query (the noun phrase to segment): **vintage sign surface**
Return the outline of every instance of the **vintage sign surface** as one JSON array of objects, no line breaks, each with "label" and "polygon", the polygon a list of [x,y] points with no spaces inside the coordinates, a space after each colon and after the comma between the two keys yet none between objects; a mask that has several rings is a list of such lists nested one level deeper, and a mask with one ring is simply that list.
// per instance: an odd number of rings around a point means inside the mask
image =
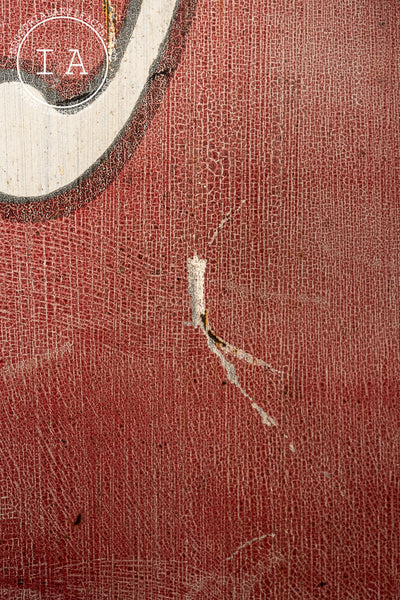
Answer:
[{"label": "vintage sign surface", "polygon": [[1,262],[0,339],[0,600],[312,600],[395,600],[400,598],[399,298],[400,208],[399,196],[400,4],[390,0],[160,0],[53,2],[20,0],[16,6],[2,1],[0,81],[0,258]]}]

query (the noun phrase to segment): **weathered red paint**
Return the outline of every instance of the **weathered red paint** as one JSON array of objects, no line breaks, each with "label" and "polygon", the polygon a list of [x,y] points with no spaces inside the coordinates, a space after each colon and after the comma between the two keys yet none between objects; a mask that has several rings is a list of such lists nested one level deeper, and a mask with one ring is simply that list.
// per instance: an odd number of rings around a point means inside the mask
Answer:
[{"label": "weathered red paint", "polygon": [[[34,598],[72,600],[129,599],[386,599],[399,599],[399,327],[398,316],[399,252],[399,5],[394,2],[292,2],[199,0],[185,53],[148,132],[119,175],[101,195],[69,217],[32,224],[1,221],[1,394],[0,479],[1,553],[0,598]],[[212,329],[223,339],[286,372],[283,378],[232,358],[243,387],[279,426],[266,427],[237,387],[233,386],[200,331],[183,324],[191,319],[186,260],[195,254],[207,260],[205,297]],[[33,8],[22,2],[20,16],[4,5],[6,44]],[[101,20],[102,6],[92,3],[92,15]],[[211,240],[230,210],[231,216]]]}]

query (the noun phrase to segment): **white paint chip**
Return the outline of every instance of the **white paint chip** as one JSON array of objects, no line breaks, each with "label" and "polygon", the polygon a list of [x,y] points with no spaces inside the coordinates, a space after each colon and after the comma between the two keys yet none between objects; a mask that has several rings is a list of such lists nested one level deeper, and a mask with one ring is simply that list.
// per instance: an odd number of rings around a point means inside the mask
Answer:
[{"label": "white paint chip", "polygon": [[201,316],[205,314],[205,299],[204,284],[206,264],[206,259],[199,259],[196,254],[192,259],[188,259],[187,263],[188,267],[189,289],[189,294],[191,299],[192,319],[192,325],[196,328],[202,325],[202,321]]}]

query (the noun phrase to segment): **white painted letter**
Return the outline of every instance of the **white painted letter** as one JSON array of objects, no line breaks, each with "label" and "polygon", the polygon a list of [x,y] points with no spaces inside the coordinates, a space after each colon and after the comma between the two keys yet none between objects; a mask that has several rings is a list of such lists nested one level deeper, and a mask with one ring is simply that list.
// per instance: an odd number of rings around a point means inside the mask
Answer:
[{"label": "white painted letter", "polygon": [[43,59],[44,63],[43,68],[45,69],[41,72],[38,72],[37,75],[42,75],[53,74],[52,72],[48,72],[47,69],[47,52],[53,52],[53,50],[51,49],[37,49],[38,52],[43,52]]},{"label": "white painted letter", "polygon": [[[87,74],[87,72],[84,67],[81,56],[78,49],[71,49],[68,51],[73,52],[73,56],[72,56],[68,71],[67,70],[66,75],[70,75],[72,74],[71,69],[73,67],[80,67],[81,69],[81,74]],[[78,56],[79,62],[75,63],[73,62],[76,56]]]}]

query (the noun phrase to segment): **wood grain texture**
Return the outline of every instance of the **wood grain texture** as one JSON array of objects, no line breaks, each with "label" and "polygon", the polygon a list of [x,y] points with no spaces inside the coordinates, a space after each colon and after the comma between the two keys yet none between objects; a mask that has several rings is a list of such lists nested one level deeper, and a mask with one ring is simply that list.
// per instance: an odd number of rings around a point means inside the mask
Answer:
[{"label": "wood grain texture", "polygon": [[[5,209],[0,224],[0,349],[0,599],[69,600],[396,600],[400,598],[399,382],[399,195],[400,5],[393,0],[358,0],[199,0],[181,59],[143,138],[118,168],[111,161],[109,169],[118,174],[89,202],[82,202],[71,215],[33,222],[26,207],[26,218],[14,223]],[[232,383],[218,354],[224,350],[194,323],[187,260],[205,260],[203,293],[208,322],[217,338],[281,372],[273,372],[231,354],[224,356],[234,367],[241,388]],[[21,1],[17,9],[2,1],[4,56],[20,25],[41,5]],[[101,2],[87,2],[83,9],[100,21],[105,18]],[[115,2],[117,13],[123,19],[125,5]],[[261,414],[273,418],[275,425],[267,426]],[[243,390],[263,412],[255,411]]]}]

